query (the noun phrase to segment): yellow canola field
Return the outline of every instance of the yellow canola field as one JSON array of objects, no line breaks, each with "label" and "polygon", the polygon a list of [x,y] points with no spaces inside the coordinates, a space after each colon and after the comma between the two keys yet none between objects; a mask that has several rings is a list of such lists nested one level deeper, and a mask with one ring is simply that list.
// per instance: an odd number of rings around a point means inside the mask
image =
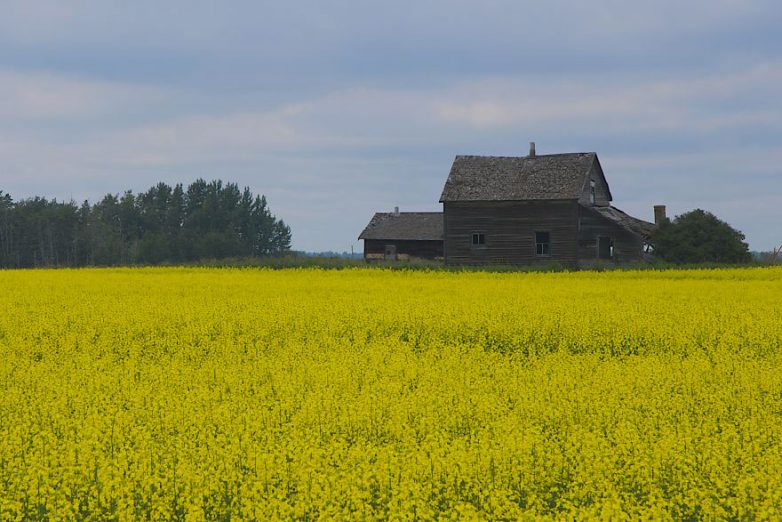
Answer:
[{"label": "yellow canola field", "polygon": [[536,274],[459,273],[352,269],[340,271],[176,268],[0,271],[0,520],[50,519],[186,520],[351,519],[523,519],[527,518],[666,519],[782,519],[782,269]]}]

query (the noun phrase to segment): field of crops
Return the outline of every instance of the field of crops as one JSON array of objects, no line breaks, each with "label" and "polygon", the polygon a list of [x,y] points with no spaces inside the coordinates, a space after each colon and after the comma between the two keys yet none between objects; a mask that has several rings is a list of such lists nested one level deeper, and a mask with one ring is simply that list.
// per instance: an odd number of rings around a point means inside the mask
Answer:
[{"label": "field of crops", "polygon": [[417,518],[445,517],[511,519],[535,515],[584,518],[782,518],[782,269],[536,274],[448,273],[357,269],[337,270],[149,269],[0,271],[0,520],[96,518],[138,519]]}]

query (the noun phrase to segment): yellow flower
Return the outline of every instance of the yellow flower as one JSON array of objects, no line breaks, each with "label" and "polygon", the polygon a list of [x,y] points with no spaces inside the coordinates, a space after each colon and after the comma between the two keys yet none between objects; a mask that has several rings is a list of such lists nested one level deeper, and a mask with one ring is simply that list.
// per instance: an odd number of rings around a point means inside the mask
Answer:
[{"label": "yellow flower", "polygon": [[338,271],[177,268],[0,271],[0,520],[137,519],[235,520],[312,519],[585,519],[778,518],[782,509],[782,269],[590,272],[553,274],[424,272],[356,269]]}]

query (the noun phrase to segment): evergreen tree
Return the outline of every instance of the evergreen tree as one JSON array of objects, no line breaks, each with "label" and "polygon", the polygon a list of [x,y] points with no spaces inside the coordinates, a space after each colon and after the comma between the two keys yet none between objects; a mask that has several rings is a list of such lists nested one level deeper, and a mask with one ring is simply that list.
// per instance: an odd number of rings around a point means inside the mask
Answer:
[{"label": "evergreen tree", "polygon": [[14,222],[15,217],[14,212],[14,202],[10,195],[0,191],[0,266],[16,266],[14,255],[18,252],[14,247],[14,233],[15,229]]},{"label": "evergreen tree", "polygon": [[109,194],[93,205],[86,201],[81,205],[38,197],[16,202],[7,194],[0,192],[0,267],[112,265],[118,264],[176,262],[203,259],[218,259],[227,257],[278,255],[290,249],[291,235],[289,227],[271,214],[264,196],[254,196],[248,187],[240,190],[238,184],[198,179],[186,188],[179,184],[173,187],[161,182],[138,195],[128,190],[120,196]]}]

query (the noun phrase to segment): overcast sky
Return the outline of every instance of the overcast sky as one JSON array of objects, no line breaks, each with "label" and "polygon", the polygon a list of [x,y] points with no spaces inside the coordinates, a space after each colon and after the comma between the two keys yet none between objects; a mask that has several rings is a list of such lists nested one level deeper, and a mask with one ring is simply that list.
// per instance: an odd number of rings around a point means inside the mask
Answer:
[{"label": "overcast sky", "polygon": [[782,241],[782,4],[777,0],[534,1],[257,2],[32,0],[0,3],[0,189],[19,199],[35,195],[93,201],[110,192],[141,191],[158,181],[187,183],[199,177],[237,182],[267,196],[273,212],[292,226],[294,248],[306,250],[360,250],[358,235],[376,210],[440,210],[439,195],[455,154],[525,155],[530,141],[537,141],[537,154],[596,151],[612,189],[615,207],[652,221],[652,204],[667,204],[671,216],[700,206],[744,231],[753,250],[769,249]]}]

